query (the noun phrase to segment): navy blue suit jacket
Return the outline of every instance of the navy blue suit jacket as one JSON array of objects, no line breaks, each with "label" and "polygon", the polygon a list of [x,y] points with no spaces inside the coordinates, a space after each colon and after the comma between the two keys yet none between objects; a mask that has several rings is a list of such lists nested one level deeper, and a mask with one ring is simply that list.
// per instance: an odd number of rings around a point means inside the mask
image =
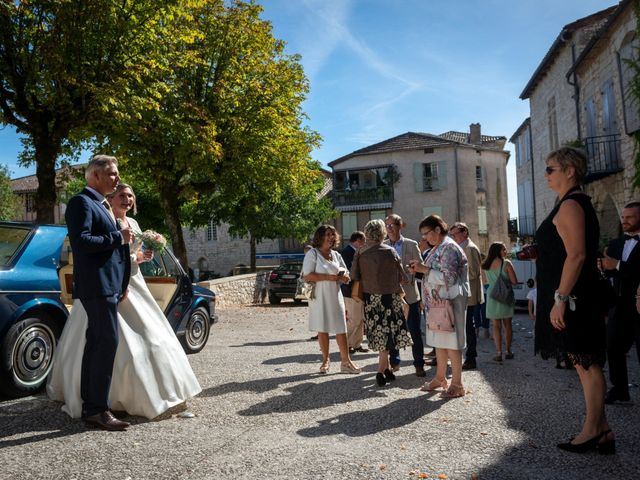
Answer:
[{"label": "navy blue suit jacket", "polygon": [[[351,269],[356,250],[349,244],[342,250],[341,255],[349,272]],[[340,287],[342,291],[344,297],[350,298],[352,295],[352,284],[351,282],[348,284],[341,283]]]},{"label": "navy blue suit jacket", "polygon": [[85,189],[70,199],[65,214],[71,247],[74,257],[73,280],[73,298],[87,299],[122,294],[128,286],[130,270],[129,244],[122,245],[122,236],[117,225],[92,191]]},{"label": "navy blue suit jacket", "polygon": [[619,297],[623,298],[627,303],[635,305],[635,296],[640,280],[640,243],[636,244],[629,256],[626,262],[621,260],[625,242],[624,236],[611,240],[607,248],[607,255],[615,259],[620,260],[620,265],[619,270],[609,270],[606,272],[614,281],[614,288]]}]

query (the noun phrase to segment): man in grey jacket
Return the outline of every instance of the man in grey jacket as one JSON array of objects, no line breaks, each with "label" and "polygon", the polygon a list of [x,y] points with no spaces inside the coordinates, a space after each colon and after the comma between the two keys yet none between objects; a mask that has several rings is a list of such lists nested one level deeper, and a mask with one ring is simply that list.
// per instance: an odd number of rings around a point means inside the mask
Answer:
[{"label": "man in grey jacket", "polygon": [[466,318],[466,330],[467,346],[465,358],[462,368],[464,370],[476,369],[476,365],[477,349],[476,350],[477,340],[476,328],[473,320],[479,319],[480,312],[479,308],[484,301],[484,295],[481,277],[481,258],[479,248],[469,238],[469,230],[467,225],[462,222],[457,222],[449,228],[449,234],[463,250],[468,260],[469,288]]},{"label": "man in grey jacket", "polygon": [[[402,285],[405,295],[405,300],[409,305],[409,312],[407,320],[407,324],[413,343],[412,349],[413,361],[417,376],[425,377],[424,364],[424,345],[420,325],[420,297],[414,275],[407,272],[407,283]],[[402,264],[405,268],[413,260],[419,262],[423,261],[416,241],[401,236],[401,231],[405,226],[400,215],[392,214],[386,218],[385,223],[388,237],[384,242],[394,248],[400,257]],[[400,358],[399,350],[390,350],[390,362],[394,371],[399,370]]]}]

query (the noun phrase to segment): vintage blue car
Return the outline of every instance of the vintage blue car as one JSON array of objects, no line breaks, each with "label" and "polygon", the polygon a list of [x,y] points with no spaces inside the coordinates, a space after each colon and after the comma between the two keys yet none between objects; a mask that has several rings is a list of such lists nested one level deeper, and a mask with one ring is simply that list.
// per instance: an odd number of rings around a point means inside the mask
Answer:
[{"label": "vintage blue car", "polygon": [[[73,256],[68,245],[66,227],[13,222],[0,222],[0,391],[11,396],[22,396],[32,394],[42,386],[52,366],[53,355],[71,305],[72,268]],[[189,278],[170,250],[166,249],[162,254],[155,255],[152,261],[141,264],[141,269],[154,298],[162,309],[187,353],[200,352],[207,342],[212,324],[216,321],[214,292],[192,284]]]}]

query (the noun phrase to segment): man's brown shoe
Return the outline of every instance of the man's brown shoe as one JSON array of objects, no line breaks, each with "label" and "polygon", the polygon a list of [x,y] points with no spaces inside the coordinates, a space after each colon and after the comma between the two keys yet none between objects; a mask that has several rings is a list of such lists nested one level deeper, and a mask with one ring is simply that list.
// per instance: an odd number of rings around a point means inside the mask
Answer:
[{"label": "man's brown shoe", "polygon": [[110,431],[125,431],[130,425],[130,423],[119,420],[109,411],[107,411],[96,414],[85,418],[85,424],[89,427],[99,428]]}]

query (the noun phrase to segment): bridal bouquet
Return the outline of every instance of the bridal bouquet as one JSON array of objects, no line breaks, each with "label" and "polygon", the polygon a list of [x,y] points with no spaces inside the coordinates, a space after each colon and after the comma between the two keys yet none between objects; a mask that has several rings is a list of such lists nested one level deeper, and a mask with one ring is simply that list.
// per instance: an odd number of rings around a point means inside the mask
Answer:
[{"label": "bridal bouquet", "polygon": [[167,242],[164,236],[159,233],[152,230],[146,230],[139,235],[138,234],[138,239],[142,241],[144,248],[151,250],[155,252],[161,252],[165,249]]}]

